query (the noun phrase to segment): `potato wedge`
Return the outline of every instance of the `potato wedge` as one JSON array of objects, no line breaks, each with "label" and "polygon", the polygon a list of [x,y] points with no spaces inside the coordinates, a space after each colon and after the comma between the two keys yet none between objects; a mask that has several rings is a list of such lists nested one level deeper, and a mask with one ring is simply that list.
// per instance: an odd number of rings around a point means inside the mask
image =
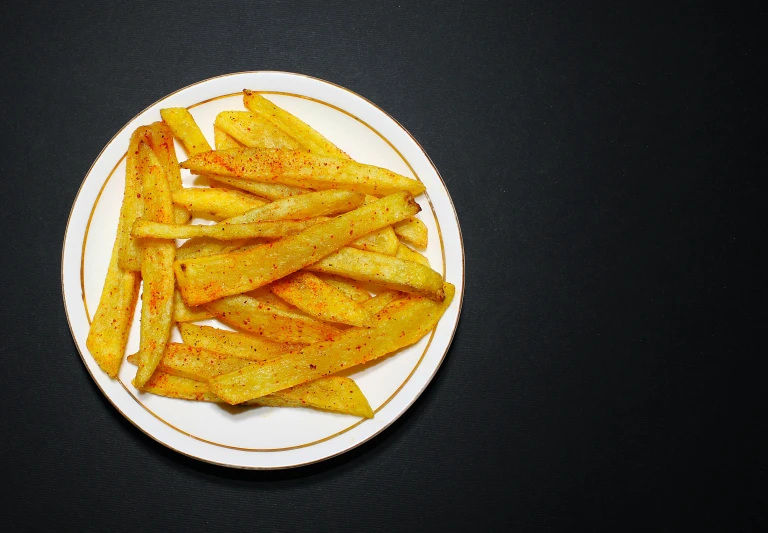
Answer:
[{"label": "potato wedge", "polygon": [[216,175],[206,175],[207,179],[246,191],[258,196],[272,200],[276,200],[311,192],[310,189],[289,186],[277,183],[267,183]]},{"label": "potato wedge", "polygon": [[140,219],[135,222],[132,233],[135,237],[169,239],[186,239],[196,237],[206,237],[221,240],[234,240],[254,238],[263,238],[274,239],[296,234],[310,227],[326,222],[327,217],[318,217],[307,220],[286,220],[237,224],[228,224],[224,223],[211,225],[167,224]]},{"label": "potato wedge", "polygon": [[395,256],[400,259],[416,262],[426,266],[430,268],[430,264],[428,260],[425,256],[418,252],[413,250],[407,246],[403,244],[399,244],[396,252]]},{"label": "potato wedge", "polygon": [[373,314],[369,312],[360,304],[351,299],[338,290],[309,272],[297,272],[270,284],[271,291],[278,296],[307,314],[324,321],[346,324],[353,326],[366,327],[372,327]]},{"label": "potato wedge", "polygon": [[[167,180],[169,184],[171,192],[181,189],[182,185],[181,177],[178,160],[175,150],[173,133],[166,123],[162,122],[154,122],[149,128],[149,144],[163,169]],[[191,218],[188,212],[184,209],[175,205],[173,208],[174,216],[173,222],[180,224],[188,222]]]},{"label": "potato wedge", "polygon": [[[170,335],[170,329],[172,324],[174,284],[173,265],[175,250],[175,243],[171,241],[145,239],[142,243],[142,268],[141,273],[143,282],[139,357],[137,374],[133,381],[134,385],[140,389],[151,376],[162,356]],[[139,148],[139,165],[143,178],[143,195],[145,202],[144,215],[147,219],[160,222],[171,222],[174,216],[169,183],[158,160],[148,146],[141,142]]]},{"label": "potato wedge", "polygon": [[369,234],[349,244],[350,247],[356,248],[362,250],[375,252],[387,255],[395,255],[399,245],[399,241],[392,228],[389,226],[377,231]]},{"label": "potato wedge", "polygon": [[299,144],[271,122],[257,114],[246,111],[223,111],[216,116],[214,124],[240,143],[249,147],[299,149]]},{"label": "potato wedge", "polygon": [[422,249],[426,248],[428,244],[428,230],[425,224],[417,218],[410,218],[393,225],[394,233],[404,241]]},{"label": "potato wedge", "polygon": [[225,241],[202,237],[188,239],[176,252],[176,258],[180,260],[219,254],[235,250],[249,242],[245,240]]},{"label": "potato wedge", "polygon": [[377,315],[378,326],[370,329],[353,328],[340,333],[331,341],[315,343],[300,350],[288,353],[262,362],[258,362],[236,371],[213,378],[208,382],[210,390],[228,403],[235,404],[261,397],[271,393],[314,380],[370,361],[416,342],[434,328],[453,298],[455,289],[451,284],[446,283],[443,290],[445,297],[442,302],[412,296],[395,301]]},{"label": "potato wedge", "polygon": [[305,270],[334,274],[371,283],[391,289],[420,295],[440,301],[442,297],[442,276],[430,268],[415,262],[372,252],[368,252],[346,247],[330,255],[311,265],[305,267]]},{"label": "potato wedge", "polygon": [[340,214],[354,209],[362,204],[363,198],[361,194],[348,191],[335,191],[319,191],[281,199],[237,216],[226,219],[222,222],[233,224],[274,221],[279,220],[298,220]]},{"label": "potato wedge", "polygon": [[254,91],[244,90],[244,105],[252,112],[270,121],[300,144],[304,149],[318,154],[335,156],[348,159],[348,155],[341,150],[318,132],[294,115],[284,110]]},{"label": "potato wedge", "polygon": [[349,279],[327,274],[320,274],[317,276],[327,283],[340,291],[353,300],[359,303],[365,302],[371,298],[371,294],[359,285],[356,281]]},{"label": "potato wedge", "polygon": [[267,201],[246,193],[234,190],[215,187],[209,188],[185,188],[174,191],[172,197],[174,204],[183,207],[189,211],[222,218],[231,218],[267,204]]},{"label": "potato wedge", "polygon": [[173,322],[179,323],[188,322],[194,322],[213,318],[215,315],[204,307],[200,306],[196,307],[187,306],[184,302],[179,291],[175,289],[174,293],[173,308]]},{"label": "potato wedge", "polygon": [[220,299],[206,305],[206,308],[213,312],[219,320],[233,327],[254,333],[276,342],[309,344],[330,338],[339,331],[337,328],[306,316],[263,303],[252,297],[241,294]]},{"label": "potato wedge", "polygon": [[267,359],[299,348],[304,345],[297,343],[277,343],[256,335],[193,324],[179,324],[178,326],[185,344],[249,360],[258,361]]},{"label": "potato wedge", "polygon": [[190,305],[199,305],[222,297],[245,292],[267,284],[312,264],[362,236],[417,213],[420,208],[409,193],[400,192],[388,196],[372,204],[366,205],[273,243],[263,245],[249,250],[179,261],[174,266],[179,287],[186,303]]},{"label": "potato wedge", "polygon": [[215,146],[216,150],[224,150],[243,147],[243,145],[230,136],[223,130],[214,124],[214,138]]},{"label": "potato wedge", "polygon": [[269,183],[282,183],[288,185],[321,190],[330,189],[346,189],[376,196],[382,196],[405,190],[415,196],[424,192],[425,188],[421,182],[401,175],[383,168],[335,157],[317,155],[304,151],[276,149],[244,148],[222,151],[214,151],[192,156],[180,165],[196,174],[214,174]]},{"label": "potato wedge", "polygon": [[189,111],[185,108],[166,108],[160,110],[160,114],[164,122],[170,129],[175,137],[180,140],[189,154],[193,155],[198,153],[210,151],[211,147]]},{"label": "potato wedge", "polygon": [[143,216],[144,202],[142,198],[142,177],[138,169],[138,154],[139,142],[150,138],[149,127],[143,126],[136,129],[131,137],[126,155],[126,172],[124,196],[120,214],[120,224],[117,236],[117,241],[119,248],[118,263],[121,269],[139,272],[141,267],[141,250],[138,240],[131,235],[131,229],[135,220]]}]

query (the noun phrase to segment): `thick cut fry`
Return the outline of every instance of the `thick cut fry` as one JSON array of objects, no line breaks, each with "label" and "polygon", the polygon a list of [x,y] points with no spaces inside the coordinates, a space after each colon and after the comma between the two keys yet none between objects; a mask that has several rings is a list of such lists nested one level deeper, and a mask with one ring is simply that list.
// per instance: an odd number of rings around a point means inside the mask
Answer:
[{"label": "thick cut fry", "polygon": [[[177,157],[173,140],[173,133],[169,127],[163,122],[155,122],[149,128],[149,144],[164,171],[172,192],[182,188],[182,181]],[[173,208],[174,216],[173,222],[181,224],[188,222],[190,218],[189,212],[180,207],[176,206]]]},{"label": "thick cut fry", "polygon": [[[171,241],[155,240],[143,240],[142,245],[142,278],[143,282],[139,357],[137,374],[133,381],[134,385],[140,389],[151,376],[162,356],[170,335],[170,329],[172,324],[174,283],[173,266],[175,251],[175,243]],[[139,163],[143,177],[143,194],[145,202],[145,217],[150,220],[161,222],[171,222],[173,215],[170,186],[157,158],[145,144],[141,143],[139,150]]]},{"label": "thick cut fry", "polygon": [[179,287],[186,303],[190,305],[199,305],[222,297],[245,292],[257,288],[301,269],[332,253],[340,248],[366,234],[413,215],[421,209],[410,194],[401,192],[386,197],[376,202],[359,208],[307,229],[298,234],[248,250],[175,262],[174,266]]},{"label": "thick cut fry", "polygon": [[398,291],[385,290],[364,302],[362,305],[366,310],[373,314],[376,314],[380,312],[388,305],[402,296],[402,294]]},{"label": "thick cut fry", "polygon": [[216,116],[214,124],[240,143],[249,147],[299,149],[299,144],[271,122],[257,114],[246,111],[223,111]]},{"label": "thick cut fry", "polygon": [[410,297],[395,301],[384,309],[377,317],[378,326],[369,330],[353,328],[336,335],[332,341],[315,343],[300,350],[288,353],[262,362],[258,362],[236,371],[213,378],[208,382],[210,390],[228,403],[235,404],[261,397],[274,392],[320,378],[370,361],[416,342],[434,328],[453,298],[455,288],[446,282],[444,289],[445,299],[441,303],[418,297]]},{"label": "thick cut fry", "polygon": [[222,151],[213,151],[191,157],[180,165],[196,174],[214,174],[270,183],[283,183],[287,185],[316,189],[346,189],[376,196],[383,196],[399,191],[406,191],[415,196],[424,192],[425,188],[422,183],[383,168],[335,157],[316,155],[305,151],[278,149],[245,148]]},{"label": "thick cut fry", "polygon": [[258,196],[273,200],[277,200],[310,192],[310,189],[289,186],[277,183],[265,183],[249,180],[228,177],[215,175],[206,175],[208,179],[217,182],[249,192]]},{"label": "thick cut fry", "polygon": [[246,193],[229,189],[219,188],[183,188],[173,192],[172,196],[174,204],[183,207],[189,211],[206,214],[215,217],[228,218],[236,216],[267,204],[268,202]]},{"label": "thick cut fry", "polygon": [[407,246],[403,244],[399,244],[395,256],[400,259],[416,262],[426,266],[430,268],[430,264],[428,260],[425,256],[418,252],[413,250]]},{"label": "thick cut fry", "polygon": [[228,297],[209,303],[206,307],[215,314],[219,320],[231,326],[260,335],[277,342],[300,343],[308,344],[327,339],[339,331],[337,328],[303,315],[265,304],[252,297],[243,295]]},{"label": "thick cut fry", "polygon": [[117,236],[117,241],[119,248],[118,263],[121,269],[139,272],[141,267],[141,249],[138,241],[130,233],[133,223],[144,214],[144,201],[142,197],[142,177],[138,169],[138,152],[139,142],[145,139],[149,139],[149,128],[144,126],[136,129],[131,137],[128,150],[126,154],[126,171],[124,197],[121,209],[119,230]]},{"label": "thick cut fry", "polygon": [[178,323],[189,322],[193,322],[213,318],[215,315],[211,312],[202,306],[194,307],[187,306],[184,302],[179,291],[175,289],[174,293],[173,310],[173,321]]},{"label": "thick cut fry", "polygon": [[392,225],[396,235],[405,241],[415,246],[423,249],[427,247],[428,243],[428,230],[424,222],[416,218],[410,218]]},{"label": "thick cut fry", "polygon": [[304,122],[297,117],[277,106],[259,94],[249,90],[244,90],[244,105],[252,112],[270,121],[294,139],[305,149],[314,153],[334,156],[348,159],[348,155]]},{"label": "thick cut fry", "polygon": [[319,191],[281,199],[260,207],[238,216],[229,218],[222,222],[233,224],[274,221],[279,220],[298,220],[322,216],[328,216],[346,212],[356,208],[362,204],[363,196],[358,193],[347,191]]},{"label": "thick cut fry", "polygon": [[188,239],[176,252],[176,258],[180,260],[219,254],[229,252],[239,248],[248,242],[246,240],[230,241],[222,241],[203,237]]},{"label": "thick cut fry", "polygon": [[357,283],[353,280],[332,275],[324,274],[320,274],[319,277],[327,283],[340,291],[353,300],[359,303],[365,302],[371,298],[371,294]]},{"label": "thick cut fry", "polygon": [[224,150],[243,147],[243,145],[238,142],[230,136],[223,130],[214,124],[214,138],[215,146],[216,150]]},{"label": "thick cut fry", "polygon": [[[164,354],[155,371],[201,381],[206,381],[213,377],[239,369],[250,364],[248,360],[184,344],[171,342],[167,346]],[[135,364],[138,360],[138,353],[128,357],[129,362]]]},{"label": "thick cut fry", "polygon": [[222,240],[233,240],[253,238],[279,238],[299,233],[307,228],[328,221],[326,217],[317,217],[313,219],[293,221],[286,220],[278,221],[235,224],[193,225],[166,224],[140,219],[134,224],[133,235],[141,238],[184,239],[196,237],[205,237]]},{"label": "thick cut fry", "polygon": [[171,130],[174,136],[180,140],[190,155],[210,151],[211,148],[189,111],[185,108],[166,108],[160,110],[161,117]]},{"label": "thick cut fry", "polygon": [[223,401],[214,394],[210,392],[206,383],[161,372],[155,372],[145,384],[142,391],[165,397],[195,401],[200,401],[221,403]]},{"label": "thick cut fry", "polygon": [[380,253],[387,255],[395,255],[400,242],[390,226],[369,234],[349,244],[349,246],[362,250]]},{"label": "thick cut fry", "polygon": [[274,282],[270,285],[272,292],[281,298],[309,315],[324,321],[334,322],[363,327],[371,327],[373,315],[362,306],[316,276],[308,272],[298,272]]},{"label": "thick cut fry", "polygon": [[329,273],[371,283],[391,289],[425,296],[440,301],[442,297],[442,276],[430,268],[415,262],[372,252],[367,252],[351,248],[344,248],[326,257],[316,263],[306,267],[308,271]]},{"label": "thick cut fry", "polygon": [[231,331],[205,326],[190,324],[179,324],[178,326],[185,344],[248,360],[257,361],[264,360],[299,348],[304,345],[298,343],[279,343],[268,340],[263,337],[245,333]]}]

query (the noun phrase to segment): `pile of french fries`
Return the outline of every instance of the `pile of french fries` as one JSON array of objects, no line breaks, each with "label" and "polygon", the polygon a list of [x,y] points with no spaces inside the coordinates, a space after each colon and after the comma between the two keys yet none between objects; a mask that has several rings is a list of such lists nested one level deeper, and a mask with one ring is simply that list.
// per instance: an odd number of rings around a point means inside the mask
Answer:
[{"label": "pile of french fries", "polygon": [[[141,283],[140,350],[126,359],[138,368],[132,384],[139,390],[173,398],[244,405],[315,408],[362,417],[374,416],[369,403],[353,379],[334,375],[415,343],[434,328],[453,298],[455,288],[430,267],[426,258],[408,245],[423,249],[427,244],[427,228],[415,215],[421,210],[414,198],[425,191],[422,183],[383,168],[358,163],[304,122],[253,91],[244,90],[245,111],[224,111],[214,119],[215,151],[211,147],[186,108],[161,109],[162,120],[134,131],[127,151],[125,190],[115,242],[99,305],[89,332],[86,346],[103,371],[116,378],[122,362]],[[183,188],[180,167],[206,179],[210,187]],[[174,137],[186,148],[189,158],[180,165],[174,147]],[[193,324],[213,317],[235,330]],[[169,342],[174,323],[179,329],[184,343]],[[193,215],[216,221],[212,224],[190,224]],[[178,249],[176,239],[187,239]]]}]

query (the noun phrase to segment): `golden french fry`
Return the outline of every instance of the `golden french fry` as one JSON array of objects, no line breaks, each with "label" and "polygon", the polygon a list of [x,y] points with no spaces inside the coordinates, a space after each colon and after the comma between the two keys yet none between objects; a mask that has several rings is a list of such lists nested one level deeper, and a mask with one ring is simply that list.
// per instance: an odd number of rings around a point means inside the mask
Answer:
[{"label": "golden french fry", "polygon": [[349,156],[341,150],[318,132],[297,117],[277,106],[259,94],[249,90],[244,90],[244,105],[252,112],[270,121],[300,144],[303,148],[319,154],[328,155],[344,158]]},{"label": "golden french fry", "polygon": [[230,136],[223,130],[214,124],[214,138],[215,146],[216,150],[224,150],[243,147],[243,145],[235,140]]},{"label": "golden french fry", "polygon": [[443,281],[441,275],[430,268],[415,262],[372,252],[368,252],[346,247],[304,268],[313,272],[323,272],[371,283],[391,289],[425,296],[439,301],[443,298],[442,289]]},{"label": "golden french fry", "polygon": [[176,259],[182,260],[224,253],[235,250],[246,244],[247,240],[225,241],[202,237],[188,239],[184,244],[177,249],[176,254]]},{"label": "golden french fry", "polygon": [[395,256],[400,259],[416,262],[426,266],[430,268],[430,264],[428,260],[425,256],[418,252],[413,250],[406,245],[399,243]]},{"label": "golden french fry", "polygon": [[185,344],[248,360],[257,361],[264,360],[299,348],[303,344],[295,343],[277,343],[260,336],[239,332],[230,331],[211,327],[191,324],[179,324],[178,326]]},{"label": "golden french fry", "polygon": [[339,331],[336,327],[295,312],[289,311],[263,303],[252,297],[240,294],[235,296],[231,296],[211,302],[206,307],[215,314],[219,320],[233,327],[254,333],[276,342],[301,343],[308,344],[327,339]]},{"label": "golden french fry", "polygon": [[223,402],[216,395],[210,392],[206,383],[157,371],[153,374],[143,387],[141,391],[165,397],[195,401],[215,402],[218,403]]},{"label": "golden french fry", "polygon": [[174,136],[180,140],[190,155],[210,151],[211,148],[191,114],[186,108],[166,108],[160,110],[160,114],[163,120],[171,130]]},{"label": "golden french fry", "polygon": [[187,306],[184,302],[179,291],[175,289],[174,293],[173,308],[173,322],[181,323],[186,322],[193,322],[213,318],[215,315],[211,312],[202,306],[194,307]]},{"label": "golden french fry", "polygon": [[362,250],[380,253],[387,255],[395,255],[399,244],[399,241],[392,228],[389,226],[377,231],[369,234],[349,244],[350,247],[356,248]]},{"label": "golden french fry", "polygon": [[427,247],[428,243],[428,231],[426,225],[422,221],[417,218],[410,218],[392,225],[395,233],[395,234],[406,242],[423,249]]},{"label": "golden french fry", "polygon": [[373,315],[360,304],[351,299],[335,288],[309,272],[297,272],[274,282],[270,286],[272,292],[284,300],[311,316],[325,321],[334,322],[363,327],[371,327]]},{"label": "golden french fry", "polygon": [[178,261],[174,265],[178,284],[187,305],[199,305],[219,298],[252,290],[299,270],[311,264],[364,235],[417,213],[420,208],[409,193],[400,192],[388,196],[374,203],[363,206],[305,230],[298,234],[248,250]]},{"label": "golden french fry", "polygon": [[382,311],[389,304],[403,296],[399,291],[385,290],[373,297],[362,303],[363,307],[372,314],[376,314]]},{"label": "golden french fry", "polygon": [[120,224],[117,236],[117,243],[119,247],[118,263],[121,269],[139,272],[141,267],[141,250],[139,242],[129,233],[134,222],[143,215],[144,207],[144,201],[142,197],[142,177],[137,167],[139,142],[149,138],[149,127],[143,126],[136,129],[131,137],[126,155],[126,173],[124,195],[120,216]]},{"label": "golden french fry", "polygon": [[278,238],[296,234],[312,226],[323,223],[329,219],[325,217],[317,217],[309,220],[286,220],[237,224],[191,225],[167,224],[140,219],[135,222],[132,233],[135,237],[148,238],[171,239],[187,239],[195,237],[205,237],[222,240],[234,240],[254,238]]},{"label": "golden french fry", "polygon": [[214,124],[237,141],[248,147],[298,149],[300,145],[271,122],[257,114],[246,111],[223,111],[216,116]]},{"label": "golden french fry", "polygon": [[289,186],[278,183],[267,183],[216,175],[205,175],[208,179],[217,182],[249,192],[258,196],[273,200],[277,200],[310,192],[310,189]]},{"label": "golden french fry", "polygon": [[298,220],[331,215],[347,212],[361,205],[364,197],[360,194],[349,191],[319,191],[281,199],[237,216],[222,221],[231,224],[235,224],[284,220]]},{"label": "golden french fry", "polygon": [[377,315],[377,326],[370,329],[353,328],[339,333],[330,341],[316,343],[297,351],[287,353],[265,361],[257,362],[239,370],[213,378],[208,383],[210,390],[228,403],[237,404],[329,375],[370,361],[416,342],[434,328],[454,296],[455,288],[446,282],[444,289],[445,299],[441,302],[411,296],[393,302]]},{"label": "golden french fry", "polygon": [[356,281],[342,277],[326,274],[320,274],[317,276],[327,283],[340,291],[353,300],[359,303],[365,302],[371,298],[371,294],[359,285]]},{"label": "golden french fry", "polygon": [[[163,169],[172,192],[182,188],[182,184],[178,161],[175,150],[173,133],[166,123],[160,121],[152,124],[149,128],[149,144]],[[187,223],[190,219],[190,214],[184,209],[175,205],[173,208],[174,216],[173,222],[180,224]]]},{"label": "golden french fry", "polygon": [[269,183],[282,183],[288,185],[314,189],[345,189],[378,196],[382,196],[404,190],[415,196],[424,192],[425,188],[420,182],[383,168],[356,162],[352,160],[335,157],[318,155],[304,151],[280,149],[243,148],[221,151],[214,151],[192,156],[180,165],[196,174],[214,174]]},{"label": "golden french fry", "polygon": [[[248,360],[184,344],[171,342],[167,345],[163,356],[155,371],[204,382],[213,377],[239,369],[250,364]],[[134,364],[138,362],[138,353],[128,357],[128,361]]]},{"label": "golden french fry", "polygon": [[174,191],[172,197],[174,204],[183,207],[189,211],[201,213],[215,217],[228,218],[236,216],[267,204],[268,202],[249,194],[229,189],[210,187],[212,188],[185,188]]},{"label": "golden french fry", "polygon": [[[143,240],[142,245],[142,268],[141,273],[143,282],[139,357],[137,374],[133,381],[134,385],[140,389],[151,376],[162,356],[170,335],[170,329],[172,324],[174,283],[173,266],[175,251],[175,242],[160,240]],[[143,196],[145,201],[144,216],[149,220],[161,222],[171,222],[173,218],[173,208],[169,183],[159,162],[154,153],[143,143],[139,145],[139,165],[143,178]]]}]

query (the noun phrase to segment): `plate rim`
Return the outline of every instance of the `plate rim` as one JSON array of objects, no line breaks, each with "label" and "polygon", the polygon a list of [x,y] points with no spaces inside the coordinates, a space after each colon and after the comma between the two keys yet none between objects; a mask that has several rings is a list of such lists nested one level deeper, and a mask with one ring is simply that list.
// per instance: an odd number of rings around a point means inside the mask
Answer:
[{"label": "plate rim", "polygon": [[[331,459],[358,447],[373,439],[399,419],[416,401],[431,383],[449,352],[459,324],[463,303],[466,275],[465,254],[462,230],[455,205],[443,178],[432,159],[420,143],[400,122],[379,106],[365,97],[343,86],[324,79],[300,73],[272,70],[233,72],[207,78],[182,87],[159,98],[134,115],[106,142],[85,173],[72,202],[65,229],[61,255],[61,281],[64,309],[72,340],[89,375],[102,394],[117,411],[134,426],[157,443],[189,458],[223,467],[251,470],[278,470],[301,467]],[[424,156],[442,185],[452,212],[458,233],[461,262],[461,289],[456,299],[458,303],[455,322],[442,354],[420,388],[392,418],[363,438],[348,445],[333,453],[298,463],[264,466],[238,464],[222,462],[206,457],[189,453],[174,446],[142,427],[122,410],[111,396],[107,393],[93,374],[77,341],[70,316],[65,287],[65,256],[73,215],[88,178],[104,153],[122,132],[141,115],[174,95],[191,88],[218,79],[243,75],[266,75],[272,74],[302,78],[321,83],[343,91],[371,106],[391,120],[406,134]],[[333,435],[330,440],[338,437]]]}]

